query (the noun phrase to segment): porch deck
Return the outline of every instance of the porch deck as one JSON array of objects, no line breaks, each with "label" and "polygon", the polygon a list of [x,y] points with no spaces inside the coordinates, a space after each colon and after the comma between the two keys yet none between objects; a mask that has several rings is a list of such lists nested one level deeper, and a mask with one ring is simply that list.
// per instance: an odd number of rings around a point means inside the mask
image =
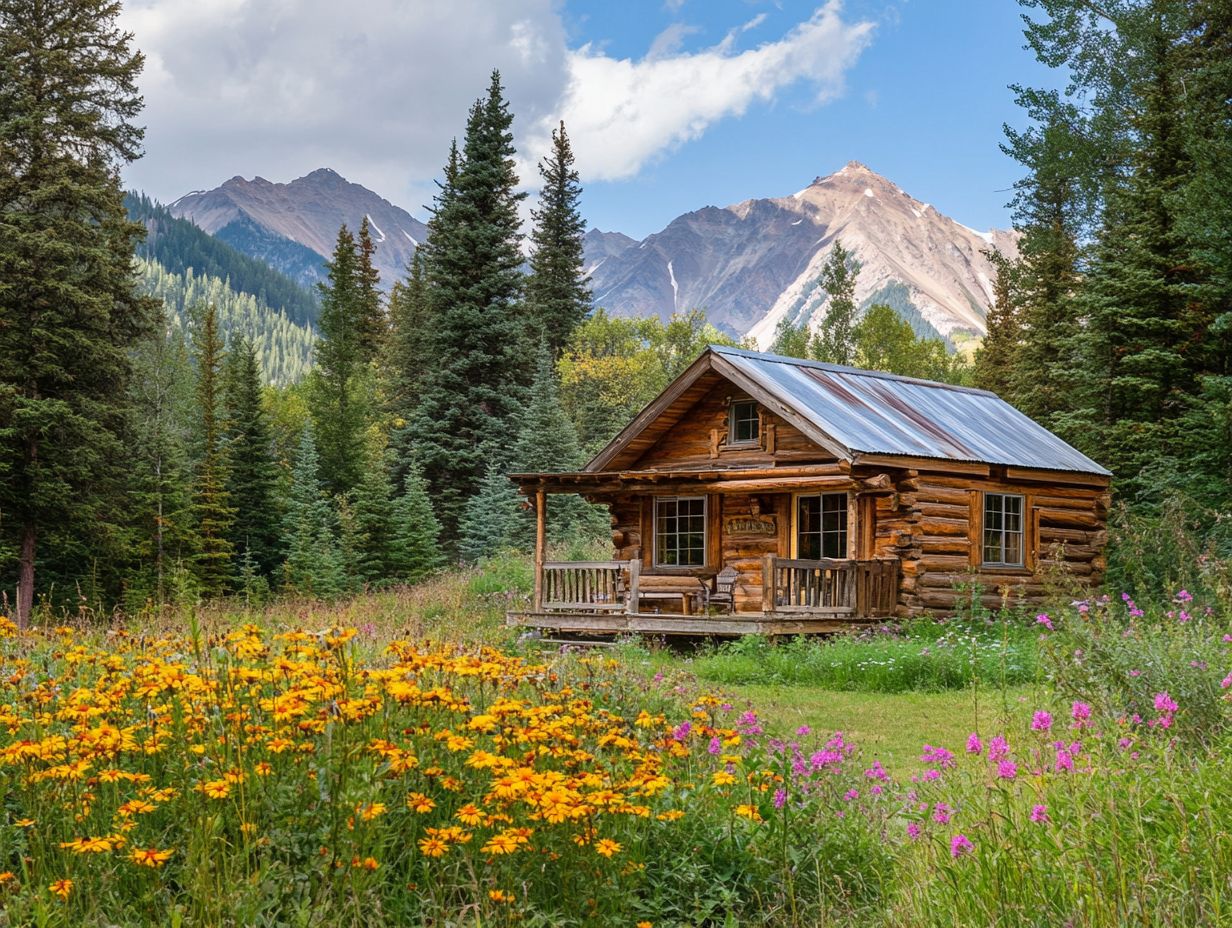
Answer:
[{"label": "porch deck", "polygon": [[[799,560],[766,556],[763,564],[760,609],[720,612],[707,607],[707,583],[702,577],[642,575],[640,561],[574,562],[546,562],[537,571],[534,603],[529,611],[507,613],[506,622],[511,626],[549,630],[555,633],[601,634],[635,634],[734,637],[751,634],[776,635],[825,634],[874,623],[894,616],[897,599],[899,561],[895,559],[845,560]],[[646,611],[643,600],[663,601],[664,580],[668,587],[667,602],[679,601],[680,612]]]}]

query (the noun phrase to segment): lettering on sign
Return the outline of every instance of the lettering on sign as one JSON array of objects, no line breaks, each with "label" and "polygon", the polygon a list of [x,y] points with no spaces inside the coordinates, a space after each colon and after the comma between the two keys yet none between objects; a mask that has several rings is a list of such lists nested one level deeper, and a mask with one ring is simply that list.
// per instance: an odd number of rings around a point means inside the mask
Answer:
[{"label": "lettering on sign", "polygon": [[730,535],[753,535],[774,536],[777,532],[774,516],[755,516],[753,517],[739,517],[728,519],[726,525],[726,532]]}]

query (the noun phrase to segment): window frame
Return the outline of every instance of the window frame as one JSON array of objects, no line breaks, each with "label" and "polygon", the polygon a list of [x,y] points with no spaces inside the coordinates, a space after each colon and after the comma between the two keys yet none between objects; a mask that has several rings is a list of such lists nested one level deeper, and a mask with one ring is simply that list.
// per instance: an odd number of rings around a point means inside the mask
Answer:
[{"label": "window frame", "polygon": [[[731,401],[728,408],[728,439],[727,443],[729,447],[755,447],[760,445],[761,439],[761,417],[759,404],[754,399],[740,399]],[[751,438],[743,439],[737,438],[737,410],[742,407],[752,407],[753,414],[751,418],[743,418],[738,421],[753,423],[754,434]]]},{"label": "window frame", "polygon": [[[980,508],[979,561],[981,567],[997,569],[1028,569],[1028,551],[1029,537],[1027,519],[1029,511],[1026,494],[991,490],[981,491]],[[1007,529],[1005,523],[1006,508],[1004,502],[1008,499],[1018,500],[1018,528],[1014,530]],[[989,528],[989,501],[993,496],[1001,499],[1000,519],[1001,525],[995,529]],[[1005,553],[1008,549],[1006,538],[1014,535],[1018,536],[1018,561],[1005,560]],[[1001,560],[989,560],[989,532],[998,532],[998,543],[1001,556]]]},{"label": "window frame", "polygon": [[[801,554],[800,506],[803,499],[821,499],[825,497],[841,497],[845,503],[839,511],[843,514],[842,541],[842,553],[837,557],[826,557],[823,552],[818,559],[829,560],[848,560],[854,557],[852,546],[855,528],[852,510],[852,494],[847,491],[819,491],[795,493],[792,498],[791,543],[793,558],[812,560],[815,558],[803,558]],[[820,544],[820,551],[824,552],[825,531],[823,527],[818,533]],[[824,517],[824,502],[818,514]]]},{"label": "window frame", "polygon": [[[652,496],[652,564],[656,569],[673,570],[693,570],[706,567],[709,548],[709,498],[705,495]],[[660,504],[667,503],[694,502],[701,501],[702,538],[700,563],[666,563],[662,561],[660,525]],[[678,540],[681,533],[678,527],[674,535]],[[677,540],[676,549],[679,556],[680,546]],[[676,517],[679,518],[678,507]]]}]

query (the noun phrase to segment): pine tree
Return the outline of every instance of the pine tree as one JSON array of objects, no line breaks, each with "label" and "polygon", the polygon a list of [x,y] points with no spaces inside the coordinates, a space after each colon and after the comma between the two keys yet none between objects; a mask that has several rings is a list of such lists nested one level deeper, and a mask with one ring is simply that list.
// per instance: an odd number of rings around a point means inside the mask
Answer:
[{"label": "pine tree", "polygon": [[380,287],[380,276],[375,264],[376,247],[371,237],[369,218],[365,216],[361,223],[356,252],[357,257],[355,282],[356,290],[356,305],[355,322],[359,356],[363,363],[370,363],[382,353],[388,334],[389,322],[385,314]]},{"label": "pine tree", "polygon": [[[519,419],[519,432],[511,450],[512,469],[519,472],[534,473],[558,472],[578,470],[585,462],[575,430],[561,404],[557,376],[546,344],[540,348],[536,375],[527,405]],[[548,525],[552,539],[558,541],[581,536],[596,536],[608,528],[608,517],[576,495],[565,494],[552,497]],[[515,536],[509,540],[521,548],[529,548],[534,544],[535,518],[533,511],[519,506],[520,519]]]},{"label": "pine tree", "polygon": [[211,304],[200,311],[200,331],[196,338],[197,396],[200,421],[200,454],[195,491],[198,536],[196,561],[198,580],[205,596],[216,596],[225,592],[230,575],[233,547],[229,539],[234,515],[226,488],[229,472],[229,463],[220,420],[222,390],[220,381],[224,356],[222,339],[218,331],[215,308]]},{"label": "pine tree", "polygon": [[340,228],[332,259],[328,265],[328,284],[321,284],[322,310],[319,324],[321,337],[317,345],[316,367],[311,378],[313,394],[312,411],[320,456],[321,478],[331,494],[348,494],[359,482],[362,460],[363,433],[366,423],[366,406],[359,387],[364,372],[360,333],[360,311],[364,285],[362,264],[354,238],[345,225]]},{"label": "pine tree", "polygon": [[431,338],[432,326],[427,288],[425,279],[423,249],[416,249],[412,257],[407,278],[396,282],[389,296],[390,333],[386,343],[383,367],[389,411],[399,429],[412,417],[426,373],[432,365]]},{"label": "pine tree", "polygon": [[319,461],[311,426],[306,424],[302,433],[292,472],[292,477],[283,524],[283,536],[286,559],[283,565],[283,582],[289,590],[307,595],[334,596],[344,591],[346,583],[337,531],[337,518],[323,489],[319,474]]},{"label": "pine tree", "polygon": [[1021,338],[1015,264],[995,249],[984,252],[996,270],[996,277],[993,284],[994,298],[987,315],[986,323],[987,331],[982,343],[975,353],[973,377],[976,386],[993,392],[1007,399],[1012,398],[1014,375]]},{"label": "pine tree", "polygon": [[439,543],[440,527],[433,510],[427,486],[417,467],[413,463],[407,468],[403,492],[395,501],[393,517],[393,562],[390,576],[411,583],[419,582],[444,563]]},{"label": "pine tree", "polygon": [[395,505],[389,455],[373,455],[365,468],[363,476],[355,491],[352,512],[356,529],[357,573],[363,582],[371,585],[398,577],[395,547]]},{"label": "pine tree", "polygon": [[263,406],[260,367],[255,344],[241,336],[229,352],[225,400],[225,431],[229,468],[226,487],[230,506],[234,511],[229,537],[238,561],[251,562],[262,576],[271,577],[282,561],[278,485],[278,468],[273,456],[272,438],[266,412]]},{"label": "pine tree", "polygon": [[552,134],[552,152],[538,164],[543,183],[538,208],[531,211],[533,217],[531,272],[526,282],[527,311],[533,328],[532,338],[546,342],[554,360],[559,358],[573,331],[590,311],[591,293],[583,275],[585,222],[580,213],[581,189],[569,140],[563,122]]},{"label": "pine tree", "polygon": [[488,468],[476,494],[467,501],[460,527],[459,553],[465,562],[473,563],[511,548],[525,548],[521,513],[521,499],[513,483],[509,480],[503,467],[493,462]]},{"label": "pine tree", "polygon": [[494,71],[487,97],[472,106],[461,159],[453,147],[431,223],[424,261],[433,319],[432,364],[412,423],[414,451],[431,489],[447,550],[456,552],[459,526],[467,499],[477,491],[486,467],[485,449],[512,436],[526,381],[525,325],[520,304],[522,281],[518,204],[524,195],[516,192],[511,121],[498,74]]},{"label": "pine tree", "polygon": [[850,252],[836,239],[829,257],[822,271],[819,285],[827,293],[826,314],[812,341],[811,350],[816,359],[829,363],[848,366],[855,363],[855,348],[853,334],[857,312],[854,294],[859,269]]},{"label": "pine tree", "polygon": [[142,107],[136,84],[144,59],[130,48],[131,35],[117,28],[118,5],[108,0],[0,0],[0,286],[0,513],[0,549],[15,548],[17,567],[17,622],[25,625],[36,592],[35,573],[41,543],[56,534],[93,538],[123,520],[119,479],[126,458],[122,438],[127,419],[130,349],[154,333],[158,308],[135,292],[131,249],[143,229],[126,218],[118,168],[138,158],[143,132],[133,122]]}]

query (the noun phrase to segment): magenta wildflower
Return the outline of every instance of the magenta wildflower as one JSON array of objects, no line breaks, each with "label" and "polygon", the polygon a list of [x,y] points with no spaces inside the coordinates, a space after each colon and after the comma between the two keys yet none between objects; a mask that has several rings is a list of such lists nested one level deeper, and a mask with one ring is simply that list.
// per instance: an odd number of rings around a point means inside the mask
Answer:
[{"label": "magenta wildflower", "polygon": [[1089,720],[1092,714],[1092,707],[1088,704],[1076,700],[1072,705],[1071,714],[1075,723],[1080,727]]},{"label": "magenta wildflower", "polygon": [[1073,758],[1070,752],[1065,749],[1057,749],[1054,765],[1054,770],[1058,772],[1065,771],[1072,772],[1074,768]]},{"label": "magenta wildflower", "polygon": [[967,739],[966,748],[967,753],[977,755],[981,754],[983,747],[979,734],[972,732]]},{"label": "magenta wildflower", "polygon": [[1179,707],[1171,697],[1167,691],[1163,691],[1154,695],[1154,706],[1156,710],[1162,712],[1175,713]]},{"label": "magenta wildflower", "polygon": [[796,732],[797,736],[802,737],[808,736],[811,732],[811,727],[807,725],[803,725],[798,728]]},{"label": "magenta wildflower", "polygon": [[930,768],[924,772],[923,777],[924,781],[931,781],[939,779],[941,776],[941,770]]},{"label": "magenta wildflower", "polygon": [[859,790],[854,788],[849,790],[845,795],[844,793],[844,799],[848,801],[853,801],[859,798]]},{"label": "magenta wildflower", "polygon": [[921,833],[920,826],[914,822],[909,822],[906,829],[909,838],[913,840],[918,839]]},{"label": "magenta wildflower", "polygon": [[957,834],[952,837],[950,847],[951,857],[957,858],[974,851],[974,844],[963,834]]},{"label": "magenta wildflower", "polygon": [[1051,714],[1046,711],[1041,710],[1034,713],[1031,725],[1032,729],[1036,731],[1050,731],[1053,721]]},{"label": "magenta wildflower", "polygon": [[1015,778],[1018,772],[1018,767],[1016,763],[1010,760],[1006,759],[998,762],[997,774],[998,778],[1003,779],[1011,780]]},{"label": "magenta wildflower", "polygon": [[781,788],[778,788],[775,793],[773,799],[774,809],[782,809],[786,802],[787,794],[785,790]]},{"label": "magenta wildflower", "polygon": [[947,749],[926,744],[924,745],[921,760],[925,763],[933,764],[941,768],[955,767],[955,762],[953,754]]},{"label": "magenta wildflower", "polygon": [[1046,805],[1041,804],[1034,805],[1030,814],[1030,820],[1033,822],[1048,822],[1049,818]]},{"label": "magenta wildflower", "polygon": [[1230,673],[1221,681],[1220,686],[1223,690],[1232,687],[1232,673]]},{"label": "magenta wildflower", "polygon": [[1191,621],[1191,616],[1187,611],[1183,609],[1179,611],[1178,620],[1183,623]]},{"label": "magenta wildflower", "polygon": [[936,803],[933,808],[932,819],[939,824],[948,824],[952,817],[953,809],[944,803]]},{"label": "magenta wildflower", "polygon": [[720,738],[717,736],[712,736],[709,742],[707,751],[711,755],[717,755],[721,753],[722,746]]},{"label": "magenta wildflower", "polygon": [[1046,613],[1042,613],[1036,616],[1036,623],[1042,625],[1049,630],[1054,630],[1053,624],[1049,616]]},{"label": "magenta wildflower", "polygon": [[678,742],[682,742],[687,739],[692,729],[691,723],[684,721],[674,729],[672,737]]},{"label": "magenta wildflower", "polygon": [[1187,590],[1183,589],[1177,593],[1175,598],[1177,602],[1184,603],[1192,601],[1193,597]]},{"label": "magenta wildflower", "polygon": [[882,781],[887,781],[891,778],[888,773],[883,767],[879,760],[874,760],[872,766],[863,772],[866,778]]},{"label": "magenta wildflower", "polygon": [[998,735],[993,737],[989,742],[988,753],[988,757],[990,761],[995,762],[1008,756],[1009,752],[1009,748],[1007,740],[1002,736]]}]

